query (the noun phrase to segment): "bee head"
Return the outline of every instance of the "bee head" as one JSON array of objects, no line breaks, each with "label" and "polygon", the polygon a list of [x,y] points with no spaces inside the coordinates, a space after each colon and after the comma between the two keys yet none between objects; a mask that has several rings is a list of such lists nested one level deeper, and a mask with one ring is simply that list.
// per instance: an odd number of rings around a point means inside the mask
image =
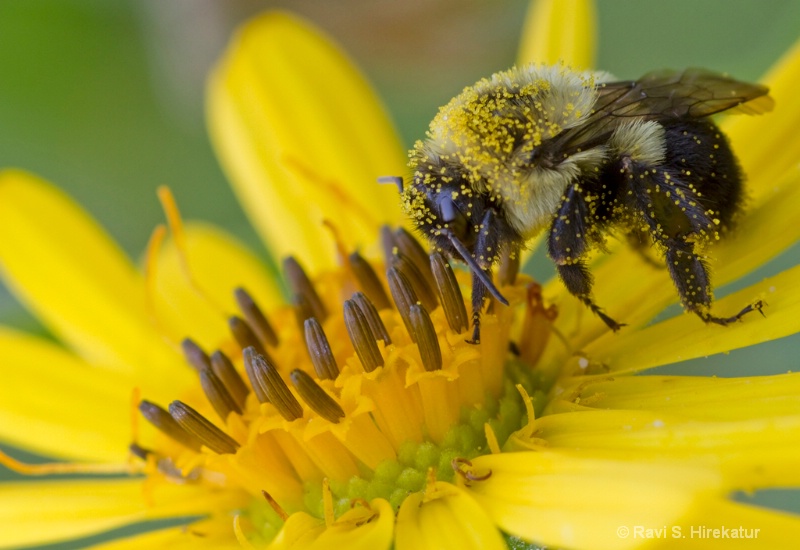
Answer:
[{"label": "bee head", "polygon": [[429,241],[433,249],[439,250],[454,259],[464,261],[488,290],[504,303],[504,299],[491,281],[491,269],[505,250],[515,250],[523,243],[522,238],[508,225],[500,198],[477,186],[473,185],[468,177],[459,172],[458,167],[450,163],[441,162],[417,165],[413,179],[402,191],[404,209],[416,227]]}]

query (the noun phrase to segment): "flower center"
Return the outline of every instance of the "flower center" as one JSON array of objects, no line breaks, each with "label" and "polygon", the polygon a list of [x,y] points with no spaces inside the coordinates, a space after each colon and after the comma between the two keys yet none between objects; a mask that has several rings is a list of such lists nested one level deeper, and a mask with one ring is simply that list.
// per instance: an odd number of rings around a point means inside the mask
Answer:
[{"label": "flower center", "polygon": [[[534,282],[522,281],[503,287],[512,307],[491,304],[483,319],[481,345],[467,343],[469,323],[461,287],[468,289],[469,274],[455,272],[440,253],[427,254],[407,231],[383,233],[387,253],[385,278],[378,275],[372,264],[355,252],[347,258],[344,268],[312,281],[294,259],[284,261],[284,271],[293,295],[292,306],[266,316],[244,288],[234,291],[241,314],[230,318],[229,327],[238,353],[227,355],[219,350],[209,354],[189,338],[183,342],[184,356],[198,373],[200,385],[166,407],[144,400],[138,405],[142,414],[155,428],[150,442],[138,441],[130,449],[146,462],[149,476],[175,483],[201,483],[242,494],[240,513],[249,520],[248,538],[270,540],[286,515],[301,510],[322,518],[327,498],[337,517],[357,503],[384,497],[396,510],[409,494],[422,490],[430,479],[451,480],[459,462],[493,451],[525,423],[525,407],[514,384],[522,384],[532,396],[538,388],[516,355],[531,361],[547,337],[553,312],[544,310]],[[524,302],[525,343],[511,344],[514,317]],[[508,281],[525,277],[505,274]]]}]

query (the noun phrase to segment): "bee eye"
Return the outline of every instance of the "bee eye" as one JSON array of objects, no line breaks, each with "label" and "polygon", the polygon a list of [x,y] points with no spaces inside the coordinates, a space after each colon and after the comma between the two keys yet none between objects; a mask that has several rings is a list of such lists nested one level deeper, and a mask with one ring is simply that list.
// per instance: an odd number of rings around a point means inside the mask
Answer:
[{"label": "bee eye", "polygon": [[456,217],[460,214],[456,208],[454,200],[449,196],[445,196],[439,200],[439,206],[443,221],[447,223],[454,221]]},{"label": "bee eye", "polygon": [[453,234],[461,237],[466,234],[467,226],[467,220],[463,213],[458,208],[453,199],[449,194],[440,198],[438,202],[439,209],[441,216],[443,222],[447,223]]}]

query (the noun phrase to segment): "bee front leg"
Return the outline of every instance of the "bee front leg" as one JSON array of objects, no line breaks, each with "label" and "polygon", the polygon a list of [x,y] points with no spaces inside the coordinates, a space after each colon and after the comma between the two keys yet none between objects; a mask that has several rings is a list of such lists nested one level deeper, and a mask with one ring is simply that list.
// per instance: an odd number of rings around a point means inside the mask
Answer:
[{"label": "bee front leg", "polygon": [[475,344],[480,344],[480,324],[483,306],[486,296],[486,287],[480,278],[472,271],[472,293],[471,298],[472,312],[473,330],[471,339],[466,343]]}]

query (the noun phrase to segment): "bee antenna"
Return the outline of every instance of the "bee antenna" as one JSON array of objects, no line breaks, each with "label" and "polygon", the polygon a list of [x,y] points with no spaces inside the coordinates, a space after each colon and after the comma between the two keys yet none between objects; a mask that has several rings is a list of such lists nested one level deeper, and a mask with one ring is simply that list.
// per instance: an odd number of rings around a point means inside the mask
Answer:
[{"label": "bee antenna", "polygon": [[396,185],[400,193],[402,194],[404,190],[404,185],[403,178],[399,176],[382,176],[377,178],[377,182],[380,184],[392,184]]},{"label": "bee antenna", "polygon": [[462,242],[448,229],[441,230],[475,275],[492,295],[495,298],[504,305],[508,306],[509,302],[500,292],[494,284],[489,274],[479,266],[476,260]]}]

